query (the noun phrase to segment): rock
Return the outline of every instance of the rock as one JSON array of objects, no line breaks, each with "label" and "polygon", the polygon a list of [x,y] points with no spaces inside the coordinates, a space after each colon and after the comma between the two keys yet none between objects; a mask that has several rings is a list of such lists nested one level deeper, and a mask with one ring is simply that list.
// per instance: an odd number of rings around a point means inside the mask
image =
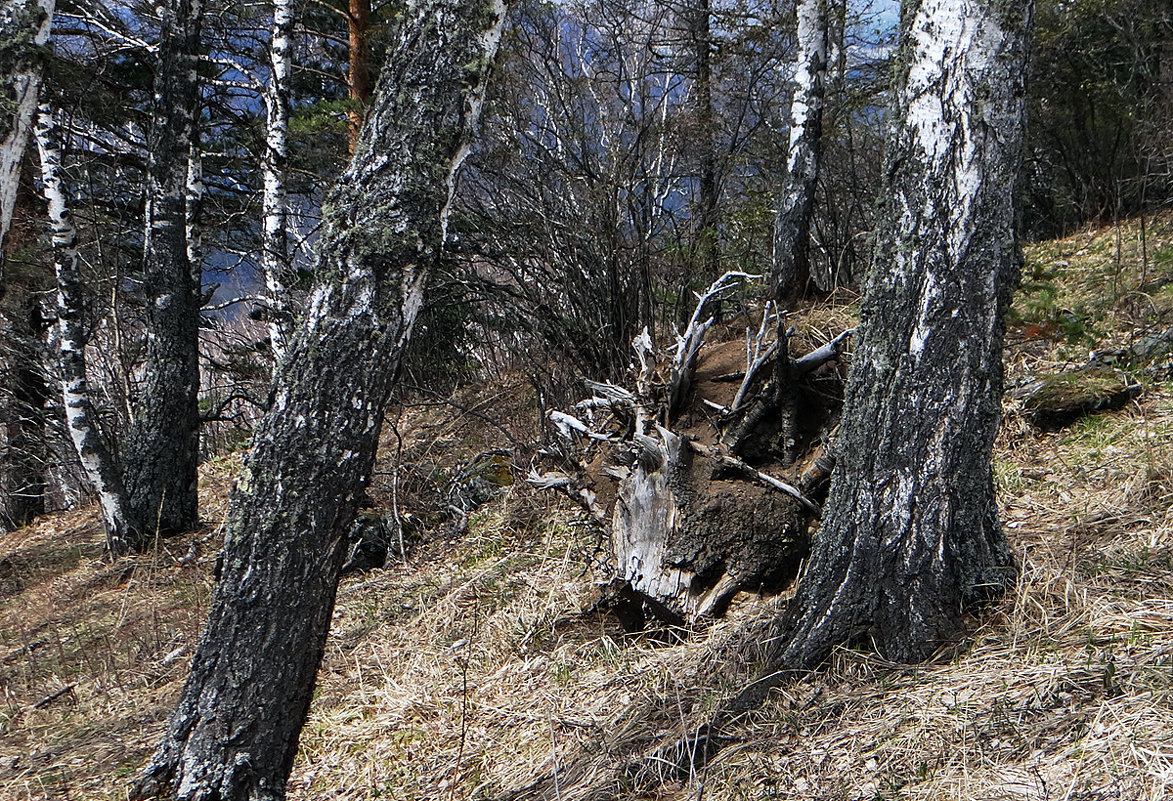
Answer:
[{"label": "rock", "polygon": [[363,572],[384,567],[386,563],[393,530],[392,522],[382,515],[359,515],[351,531],[349,537],[351,544],[347,559],[342,568],[342,575],[358,572]]}]

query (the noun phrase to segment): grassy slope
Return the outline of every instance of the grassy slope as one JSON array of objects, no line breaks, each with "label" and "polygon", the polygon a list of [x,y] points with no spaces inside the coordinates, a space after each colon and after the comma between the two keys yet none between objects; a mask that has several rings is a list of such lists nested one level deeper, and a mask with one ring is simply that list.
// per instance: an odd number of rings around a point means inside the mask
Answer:
[{"label": "grassy slope", "polygon": [[[1173,391],[1165,373],[1128,366],[1147,386],[1141,401],[1052,435],[1034,432],[1008,401],[997,470],[1011,540],[1022,569],[1017,590],[978,622],[970,636],[931,665],[905,669],[844,651],[827,670],[787,688],[743,725],[736,743],[689,783],[664,784],[653,797],[728,799],[1161,799],[1173,788]],[[735,655],[776,601],[746,598],[728,619],[676,646],[623,637],[607,619],[574,616],[588,601],[604,545],[572,508],[515,487],[471,518],[468,536],[434,538],[419,548],[409,565],[346,580],[290,798],[482,799],[557,770],[559,798],[624,796],[610,775],[615,764],[678,727],[703,720],[705,710],[744,680],[752,665]],[[170,539],[159,554],[100,563],[95,518],[84,512],[54,516],[0,540],[0,799],[123,799],[125,780],[146,757],[180,685],[208,593],[215,538],[203,544],[198,566],[179,564],[190,542]],[[1086,361],[1089,349],[1124,347],[1146,331],[1173,326],[1173,215],[1147,223],[1143,264],[1138,225],[1083,233],[1032,248],[1009,337],[1007,360],[1011,384]],[[493,445],[493,436],[468,415],[449,425],[439,410],[423,410],[402,422],[406,453],[441,464]],[[205,467],[207,520],[218,519],[235,462],[223,459]],[[72,689],[39,709],[34,705],[67,686]]]}]

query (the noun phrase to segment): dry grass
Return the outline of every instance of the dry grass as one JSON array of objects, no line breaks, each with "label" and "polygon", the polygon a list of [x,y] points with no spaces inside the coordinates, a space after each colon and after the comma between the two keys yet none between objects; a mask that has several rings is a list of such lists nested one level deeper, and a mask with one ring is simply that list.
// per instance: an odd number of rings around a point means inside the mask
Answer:
[{"label": "dry grass", "polygon": [[[161,726],[176,698],[211,589],[209,569],[217,545],[209,536],[215,526],[162,542],[153,552],[109,562],[101,559],[101,526],[92,510],[49,516],[26,528],[0,537],[0,692],[0,799],[125,798],[124,782],[140,768],[161,734]],[[234,461],[224,460],[204,467],[204,516],[222,509]],[[194,542],[205,564],[181,564]]]},{"label": "dry grass", "polygon": [[[604,544],[572,507],[516,486],[471,516],[467,534],[433,536],[404,564],[344,582],[313,709],[290,787],[290,799],[490,799],[546,778],[545,797],[567,801],[586,798],[745,799],[1118,799],[1154,801],[1173,795],[1173,388],[1139,371],[1147,387],[1137,403],[1049,435],[1033,431],[1010,403],[998,447],[997,478],[1020,576],[1012,594],[982,616],[966,640],[943,650],[939,662],[909,669],[844,650],[827,669],[774,693],[766,706],[741,722],[727,748],[696,775],[638,796],[624,789],[618,768],[695,723],[752,674],[752,653],[736,655],[779,602],[743,597],[721,623],[671,644],[625,635],[606,617],[579,614],[590,603]],[[166,553],[108,564],[99,563],[93,517],[80,513],[52,518],[0,540],[0,799],[122,798],[126,780],[146,758],[176,693],[209,587],[206,568],[182,568]],[[1127,344],[1136,332],[1173,323],[1173,223],[1164,216],[1146,223],[1148,266],[1137,263],[1137,226],[1123,230],[1118,264],[1115,229],[1089,232],[1033,249],[1007,356],[1011,383],[1084,361],[1090,348]],[[443,466],[499,444],[475,419],[436,408],[415,409],[403,419],[404,454]],[[815,345],[852,316],[829,305],[795,324]],[[220,514],[232,462],[212,464],[206,518]],[[509,403],[508,429],[521,437],[525,403],[514,394],[480,407],[492,413]],[[37,710],[35,704],[68,685],[71,690]],[[473,409],[488,399],[470,393],[461,403]],[[187,542],[168,542],[167,550],[182,554]],[[1081,324],[1064,329],[1067,311]]]}]

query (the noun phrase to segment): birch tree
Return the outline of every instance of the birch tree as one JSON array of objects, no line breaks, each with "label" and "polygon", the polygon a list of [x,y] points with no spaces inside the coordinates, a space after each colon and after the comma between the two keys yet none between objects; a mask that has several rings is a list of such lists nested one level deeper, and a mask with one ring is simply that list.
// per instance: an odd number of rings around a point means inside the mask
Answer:
[{"label": "birch tree", "polygon": [[326,203],[317,285],[276,380],[270,409],[257,430],[228,512],[219,578],[191,671],[165,735],[136,790],[138,797],[162,796],[194,801],[282,798],[324,647],[347,539],[361,491],[370,478],[381,423],[404,346],[421,303],[428,272],[443,244],[456,172],[467,151],[470,130],[478,118],[487,70],[497,50],[505,9],[498,1],[419,0],[409,3],[394,34],[387,64],[352,162]]},{"label": "birch tree", "polygon": [[276,363],[284,356],[292,326],[292,311],[289,307],[290,261],[288,229],[289,215],[285,173],[289,154],[290,77],[292,68],[291,47],[294,19],[290,0],[274,0],[269,52],[270,78],[264,97],[266,113],[266,138],[262,161],[263,185],[262,214],[262,268],[268,292],[270,342]]},{"label": "birch tree", "polygon": [[925,660],[960,630],[964,611],[1003,592],[1012,574],[1012,560],[999,522],[993,481],[992,450],[1001,412],[1003,317],[1020,269],[1015,203],[1024,125],[1025,77],[1033,3],[1014,0],[913,0],[904,4],[904,29],[897,64],[891,132],[876,251],[867,282],[858,341],[848,385],[831,491],[804,580],[800,583],[778,664],[793,668],[813,667],[839,644],[865,646],[896,662]]},{"label": "birch tree", "polygon": [[54,0],[8,0],[0,6],[0,79],[4,84],[0,97],[0,290],[0,478],[0,531],[24,525],[44,510],[46,445],[43,406],[49,393],[40,356],[42,334],[47,325],[36,286],[25,280],[13,281],[4,268],[11,244],[9,235],[18,196],[20,177],[38,100],[43,64],[40,50],[48,39]]},{"label": "birch tree", "polygon": [[832,0],[800,0],[797,6],[797,34],[798,48],[794,86],[790,109],[790,124],[786,175],[783,182],[775,225],[772,283],[779,304],[802,295],[809,278],[809,238],[815,188],[820,166],[822,120],[829,49],[828,34],[829,5]]},{"label": "birch tree", "polygon": [[3,267],[4,248],[15,207],[21,167],[33,124],[38,101],[43,65],[37,50],[45,45],[48,39],[55,0],[6,0],[0,8],[0,70],[4,83],[4,97],[0,107],[0,196],[0,296],[5,286]]},{"label": "birch tree", "polygon": [[113,553],[124,553],[130,546],[131,533],[128,527],[127,500],[120,471],[98,425],[97,416],[90,394],[86,365],[87,329],[83,316],[86,296],[80,271],[76,229],[71,218],[63,176],[60,139],[52,105],[45,103],[40,106],[37,119],[36,138],[40,157],[42,186],[48,206],[57,289],[57,341],[59,349],[59,373],[66,427],[83,469],[98,497],[105,531],[107,550]]}]

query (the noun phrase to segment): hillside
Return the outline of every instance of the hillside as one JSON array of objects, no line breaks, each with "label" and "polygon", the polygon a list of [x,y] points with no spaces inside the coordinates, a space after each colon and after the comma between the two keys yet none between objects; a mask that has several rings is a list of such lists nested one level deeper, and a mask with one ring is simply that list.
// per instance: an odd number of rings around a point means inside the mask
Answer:
[{"label": "hillside", "polygon": [[[521,482],[530,465],[519,457],[490,456],[488,471],[501,493],[457,523],[426,519],[426,510],[477,455],[533,438],[537,405],[519,378],[457,393],[457,406],[428,404],[403,410],[386,440],[372,501],[381,510],[395,498],[421,518],[407,562],[345,579],[289,798],[497,799],[547,776],[548,798],[863,799],[1163,799],[1173,783],[1173,336],[1173,213],[1154,219],[1087,231],[1030,248],[1007,341],[1008,393],[996,467],[1005,523],[1021,571],[1018,586],[933,664],[906,668],[843,650],[826,669],[775,693],[768,705],[742,722],[735,740],[689,782],[666,781],[651,795],[627,794],[617,769],[674,733],[704,721],[705,711],[752,676],[754,623],[772,614],[783,599],[741,595],[724,621],[674,638],[624,634],[615,619],[590,611],[607,546],[577,507],[551,493],[537,495]],[[237,455],[203,465],[202,530],[161,542],[157,552],[107,563],[100,559],[100,524],[92,510],[54,515],[0,539],[0,799],[118,799],[153,747],[182,682],[211,588],[218,529]],[[1086,365],[1092,352],[1101,373],[1119,370],[1143,392],[1122,409],[1087,416],[1060,430],[1041,431],[1030,423],[1018,395],[1047,375]],[[824,324],[851,311],[827,301],[794,322],[812,341],[834,335]]]}]

